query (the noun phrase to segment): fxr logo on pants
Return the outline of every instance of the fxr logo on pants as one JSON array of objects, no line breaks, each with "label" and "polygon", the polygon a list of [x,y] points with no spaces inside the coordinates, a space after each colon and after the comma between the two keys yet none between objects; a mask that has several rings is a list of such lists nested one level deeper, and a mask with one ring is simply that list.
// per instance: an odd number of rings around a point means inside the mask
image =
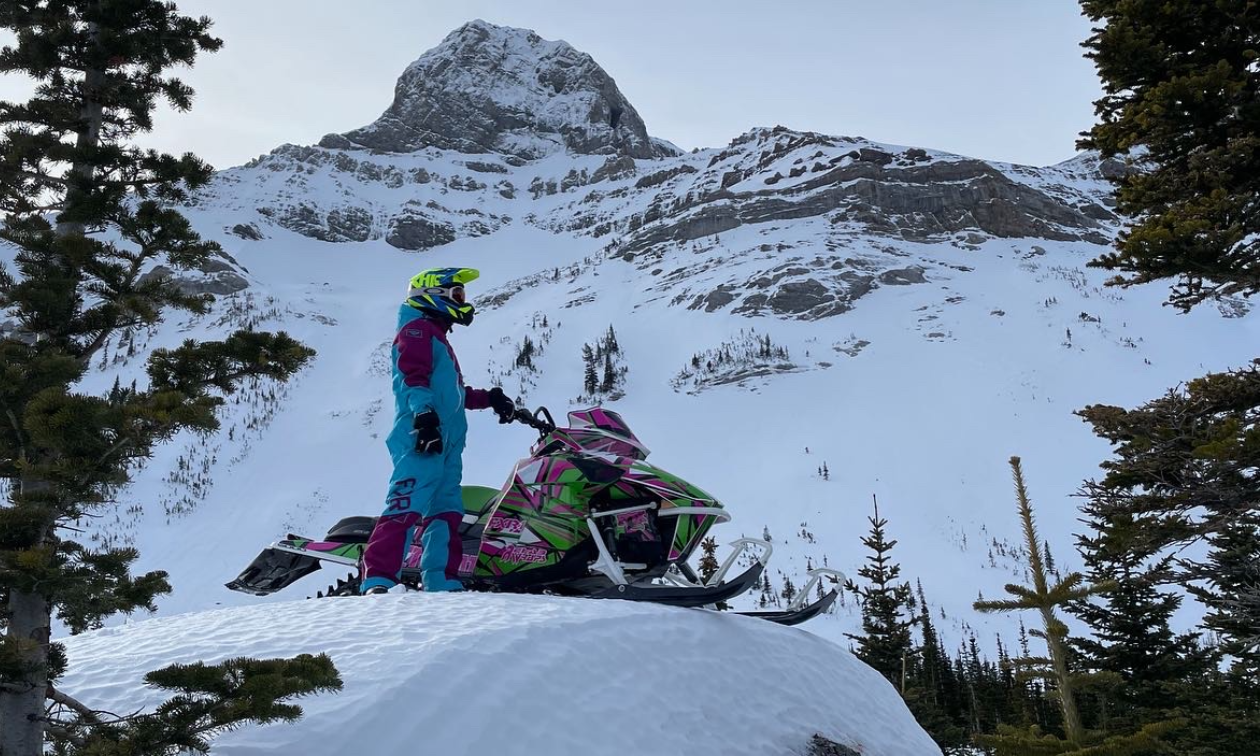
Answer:
[{"label": "fxr logo on pants", "polygon": [[413,477],[393,482],[387,498],[387,512],[401,512],[411,510],[411,495],[416,487],[416,481]]}]

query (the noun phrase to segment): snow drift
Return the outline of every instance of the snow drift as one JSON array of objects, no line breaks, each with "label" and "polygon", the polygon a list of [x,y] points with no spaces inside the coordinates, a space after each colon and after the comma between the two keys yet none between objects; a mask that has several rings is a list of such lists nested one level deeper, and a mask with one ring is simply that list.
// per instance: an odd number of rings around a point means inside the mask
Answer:
[{"label": "snow drift", "polygon": [[814,732],[869,756],[918,756],[940,753],[886,680],[837,645],[806,632],[737,616],[616,601],[482,594],[412,594],[313,600],[174,616],[96,631],[66,640],[72,669],[64,685],[88,704],[123,712],[156,705],[164,695],[139,686],[145,672],[172,663],[329,652],[346,682],[342,693],[303,699],[305,717],[296,724],[242,729],[217,738],[213,752],[226,756],[269,753],[340,756],[348,753],[516,754],[689,754],[803,754]]}]

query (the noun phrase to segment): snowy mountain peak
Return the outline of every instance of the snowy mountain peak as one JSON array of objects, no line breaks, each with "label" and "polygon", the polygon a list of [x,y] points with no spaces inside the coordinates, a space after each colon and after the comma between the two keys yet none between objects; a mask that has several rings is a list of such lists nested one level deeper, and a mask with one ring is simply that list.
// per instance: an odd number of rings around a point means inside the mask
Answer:
[{"label": "snowy mountain peak", "polygon": [[619,90],[614,80],[587,54],[562,41],[546,41],[530,30],[499,26],[476,19],[459,27],[405,70],[396,84],[394,102],[375,123],[342,135],[326,135],[320,146],[346,149],[360,147],[390,152],[411,152],[430,146],[467,153],[498,153],[529,160],[564,151],[580,154],[604,154],[646,158],[664,157],[673,154],[667,145],[650,137],[640,116]]}]

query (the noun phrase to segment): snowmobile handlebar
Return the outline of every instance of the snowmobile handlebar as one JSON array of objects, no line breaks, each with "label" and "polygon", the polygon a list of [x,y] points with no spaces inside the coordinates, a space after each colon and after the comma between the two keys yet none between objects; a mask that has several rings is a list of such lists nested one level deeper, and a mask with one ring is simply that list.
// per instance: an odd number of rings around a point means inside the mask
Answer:
[{"label": "snowmobile handlebar", "polygon": [[541,406],[533,412],[523,408],[517,408],[512,415],[512,420],[526,425],[538,431],[541,437],[555,430],[556,426],[553,417],[546,407]]}]

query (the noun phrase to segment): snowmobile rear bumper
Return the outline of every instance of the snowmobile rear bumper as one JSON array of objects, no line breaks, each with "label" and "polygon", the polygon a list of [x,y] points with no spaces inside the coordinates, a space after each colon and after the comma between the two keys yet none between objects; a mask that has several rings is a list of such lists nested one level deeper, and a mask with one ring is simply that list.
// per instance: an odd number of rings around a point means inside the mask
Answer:
[{"label": "snowmobile rear bumper", "polygon": [[261,596],[269,595],[290,585],[305,576],[319,569],[321,562],[328,562],[357,570],[359,559],[366,545],[358,539],[323,541],[317,541],[291,534],[288,538],[273,543],[259,554],[240,574],[236,579],[226,584],[229,589]]}]

